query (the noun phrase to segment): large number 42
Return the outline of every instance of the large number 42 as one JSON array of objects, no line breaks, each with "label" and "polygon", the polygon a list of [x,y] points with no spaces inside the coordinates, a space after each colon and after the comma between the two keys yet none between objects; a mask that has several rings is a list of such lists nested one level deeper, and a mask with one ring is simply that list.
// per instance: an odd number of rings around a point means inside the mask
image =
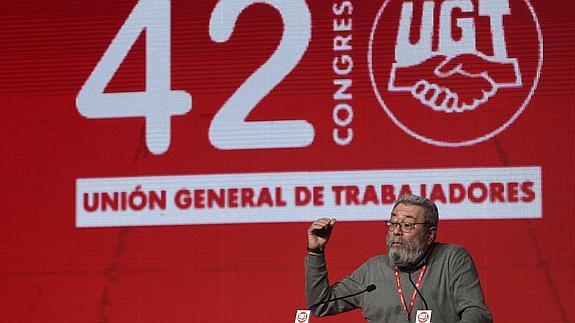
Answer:
[{"label": "large number 42", "polygon": [[[79,92],[76,101],[78,111],[87,118],[113,118],[144,117],[146,126],[146,143],[151,153],[160,154],[166,152],[170,144],[171,129],[171,117],[185,114],[191,110],[192,98],[188,92],[171,90],[171,8],[169,0],[140,0],[134,8]],[[265,3],[277,9],[283,19],[284,29],[280,43],[270,58],[245,81],[216,113],[209,128],[209,139],[212,145],[219,149],[244,149],[305,147],[312,143],[315,136],[314,127],[304,120],[267,121],[249,122],[245,121],[252,109],[278,84],[287,76],[299,62],[307,49],[311,36],[311,15],[305,0],[220,0],[212,12],[209,24],[210,37],[217,43],[229,40],[241,12],[252,4]],[[146,30],[146,89],[142,92],[104,93],[106,87],[115,74],[143,30]]]}]

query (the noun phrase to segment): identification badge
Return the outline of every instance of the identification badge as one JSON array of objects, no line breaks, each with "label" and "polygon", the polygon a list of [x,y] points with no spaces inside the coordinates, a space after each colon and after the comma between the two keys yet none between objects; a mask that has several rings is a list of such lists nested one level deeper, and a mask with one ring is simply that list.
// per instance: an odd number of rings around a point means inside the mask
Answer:
[{"label": "identification badge", "polygon": [[431,323],[431,310],[418,310],[416,313],[416,323]]}]

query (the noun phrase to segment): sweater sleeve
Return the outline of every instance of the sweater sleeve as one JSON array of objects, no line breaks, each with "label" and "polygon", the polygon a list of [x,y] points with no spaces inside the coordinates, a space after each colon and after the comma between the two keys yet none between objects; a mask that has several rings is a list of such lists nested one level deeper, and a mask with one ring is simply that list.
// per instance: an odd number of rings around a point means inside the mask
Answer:
[{"label": "sweater sleeve", "polygon": [[[355,272],[332,285],[329,284],[327,268],[324,255],[310,255],[305,258],[305,269],[306,301],[308,308],[318,303],[339,297],[356,293],[366,288],[363,283],[362,273],[365,269],[362,267],[358,268]],[[361,295],[356,296],[332,302],[315,307],[312,311],[313,316],[324,316],[336,314],[352,310],[361,306]]]},{"label": "sweater sleeve", "polygon": [[459,248],[451,261],[451,283],[453,302],[456,311],[461,319],[460,323],[492,323],[492,316],[485,302],[479,279],[474,262],[469,254],[463,248]]}]

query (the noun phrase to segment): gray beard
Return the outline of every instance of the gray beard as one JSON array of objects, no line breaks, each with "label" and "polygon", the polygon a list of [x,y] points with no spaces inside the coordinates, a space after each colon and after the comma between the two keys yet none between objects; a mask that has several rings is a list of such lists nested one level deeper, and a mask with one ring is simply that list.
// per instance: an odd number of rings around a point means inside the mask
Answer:
[{"label": "gray beard", "polygon": [[[401,268],[411,268],[418,264],[427,250],[427,246],[426,243],[427,237],[425,236],[418,237],[410,241],[406,241],[401,237],[397,237],[393,235],[389,235],[387,239],[387,244],[389,252],[389,256],[392,263],[394,265]],[[393,242],[399,242],[402,244],[402,248],[398,248],[392,245]]]}]

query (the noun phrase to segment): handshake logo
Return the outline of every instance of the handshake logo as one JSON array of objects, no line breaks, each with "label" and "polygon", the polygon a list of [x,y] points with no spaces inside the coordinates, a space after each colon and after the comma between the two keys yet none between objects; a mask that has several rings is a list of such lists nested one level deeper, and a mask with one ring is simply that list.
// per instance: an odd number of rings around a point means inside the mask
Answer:
[{"label": "handshake logo", "polygon": [[[378,100],[393,121],[406,132],[422,141],[442,146],[460,146],[473,144],[490,138],[506,128],[519,116],[535,91],[542,63],[542,37],[534,10],[528,0],[440,0],[409,1],[386,0],[379,12],[371,32],[369,54],[370,76]],[[427,125],[415,129],[424,119],[436,121],[436,127],[432,129]],[[467,115],[476,123],[467,129],[461,129]],[[516,37],[506,30],[520,30],[531,34]],[[514,27],[529,25],[528,31]],[[398,21],[397,27],[390,27],[392,21]],[[522,70],[530,75],[523,77]],[[445,115],[441,117],[437,113]]]},{"label": "handshake logo", "polygon": [[496,94],[498,89],[502,87],[518,87],[522,86],[517,60],[513,59],[498,60],[478,52],[471,54],[462,54],[451,57],[436,54],[422,62],[418,62],[414,65],[410,64],[406,65],[395,63],[392,68],[388,90],[398,92],[407,91],[424,105],[434,110],[449,113],[455,112],[459,113],[476,109]]}]

